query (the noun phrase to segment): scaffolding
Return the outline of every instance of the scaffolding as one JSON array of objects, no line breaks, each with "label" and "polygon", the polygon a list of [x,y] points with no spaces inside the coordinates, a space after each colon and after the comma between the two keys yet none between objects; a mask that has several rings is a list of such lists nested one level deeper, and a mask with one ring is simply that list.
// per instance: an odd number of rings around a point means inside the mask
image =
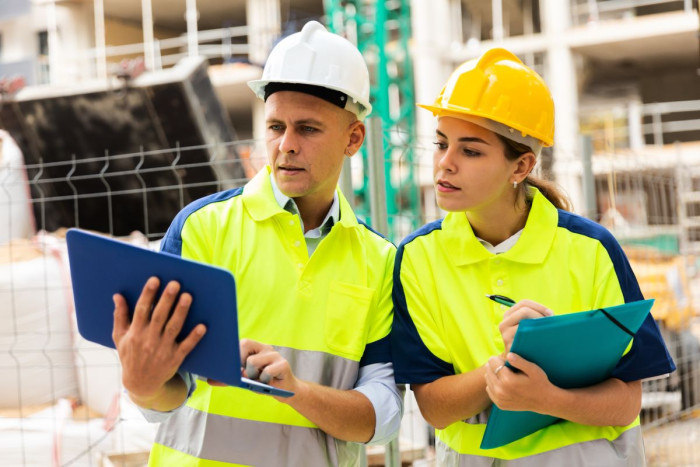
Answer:
[{"label": "scaffolding", "polygon": [[[375,115],[381,120],[382,146],[380,153],[383,157],[388,223],[388,233],[390,239],[399,239],[421,225],[419,199],[414,170],[415,122],[415,105],[412,62],[408,44],[411,33],[409,0],[401,0],[376,2],[364,0],[324,0],[330,29],[354,42],[363,54],[370,70],[371,96]],[[363,172],[361,185],[354,190],[358,214],[369,218],[369,163],[367,150],[362,150]]]}]

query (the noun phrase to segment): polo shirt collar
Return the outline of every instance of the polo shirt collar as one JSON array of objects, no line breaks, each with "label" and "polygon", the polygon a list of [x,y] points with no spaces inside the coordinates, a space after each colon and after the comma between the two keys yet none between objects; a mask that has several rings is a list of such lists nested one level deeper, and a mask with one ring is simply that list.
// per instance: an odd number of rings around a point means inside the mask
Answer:
[{"label": "polo shirt collar", "polygon": [[[329,231],[338,220],[340,216],[338,195],[335,191],[331,206],[319,227],[308,232],[304,235],[315,233],[311,236],[320,236]],[[298,207],[293,199],[285,195],[277,186],[273,176],[270,173],[269,178],[273,193],[278,205],[288,212],[298,215],[300,214]],[[303,219],[302,222],[302,229],[303,227]]]},{"label": "polo shirt collar", "polygon": [[[543,262],[552,246],[558,223],[558,211],[535,187],[530,188],[533,200],[526,224],[520,237],[513,247],[499,256],[502,258],[515,262],[535,264]],[[449,254],[458,266],[471,264],[492,258],[495,254],[488,251],[475,235],[464,212],[448,213],[443,223],[442,228],[446,236],[445,245]]]},{"label": "polo shirt collar", "polygon": [[[277,189],[279,194],[274,193],[277,188],[273,186],[270,166],[266,165],[243,187],[242,200],[245,207],[255,221],[262,221],[274,216],[289,212],[284,209],[284,204],[280,203],[285,200],[279,196],[289,199]],[[349,204],[338,188],[335,190],[333,205],[322,225],[331,217],[335,223],[347,227],[355,227],[359,224]]]}]

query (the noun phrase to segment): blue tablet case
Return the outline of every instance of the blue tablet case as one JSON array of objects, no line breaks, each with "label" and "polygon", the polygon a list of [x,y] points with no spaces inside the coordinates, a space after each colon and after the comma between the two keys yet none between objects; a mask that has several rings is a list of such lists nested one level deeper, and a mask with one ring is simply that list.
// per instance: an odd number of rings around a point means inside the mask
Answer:
[{"label": "blue tablet case", "polygon": [[115,348],[112,338],[114,304],[112,298],[115,293],[123,294],[132,311],[148,278],[154,276],[160,279],[161,289],[173,279],[181,284],[181,291],[192,294],[192,303],[178,340],[182,340],[198,323],[207,325],[207,332],[179,368],[197,375],[266,394],[288,397],[294,394],[241,376],[239,340],[238,335],[236,290],[233,275],[227,270],[166,253],[152,251],[78,229],[69,229],[66,236],[75,308],[79,333],[86,339],[108,347]]},{"label": "blue tablet case", "polygon": [[[591,386],[609,378],[632,338],[621,326],[635,334],[652,308],[654,300],[650,299],[604,308],[613,320],[600,309],[521,321],[519,325],[511,347],[511,351],[540,366],[553,384],[563,388],[575,388]],[[558,421],[558,418],[528,411],[505,411],[493,404],[480,448],[485,449],[497,448],[522,438]]]}]

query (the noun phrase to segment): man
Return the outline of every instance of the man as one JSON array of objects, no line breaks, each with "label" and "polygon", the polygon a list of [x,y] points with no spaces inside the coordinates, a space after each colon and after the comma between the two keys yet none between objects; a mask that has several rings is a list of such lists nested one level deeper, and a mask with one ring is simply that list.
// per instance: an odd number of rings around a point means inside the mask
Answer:
[{"label": "man", "polygon": [[266,137],[269,165],[242,188],[219,193],[192,203],[176,217],[162,242],[162,250],[229,269],[237,279],[242,361],[246,375],[295,393],[288,399],[267,396],[209,381],[193,381],[192,375],[176,372],[181,362],[207,331],[200,323],[182,343],[175,342],[192,298],[184,292],[175,304],[180,284],[170,283],[153,308],[158,279],[149,279],[129,321],[126,301],[115,294],[115,325],[113,335],[123,368],[123,382],[132,399],[152,421],[162,421],[150,459],[153,465],[218,465],[229,463],[252,465],[360,465],[362,452],[360,443],[384,443],[397,434],[403,404],[394,382],[388,338],[392,317],[391,288],[395,246],[359,222],[337,187],[344,158],[358,152],[366,132],[361,120],[370,112],[368,71],[359,51],[345,39],[328,32],[318,22],[309,22],[302,31],[281,41],[272,51],[260,80],[248,84],[265,103]]}]

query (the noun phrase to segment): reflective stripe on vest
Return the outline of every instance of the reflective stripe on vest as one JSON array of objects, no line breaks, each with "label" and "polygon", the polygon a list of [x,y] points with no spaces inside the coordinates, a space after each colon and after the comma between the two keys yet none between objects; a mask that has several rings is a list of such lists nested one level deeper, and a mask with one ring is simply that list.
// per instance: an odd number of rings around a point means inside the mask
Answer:
[{"label": "reflective stripe on vest", "polygon": [[[197,388],[186,405],[174,413],[159,429],[151,459],[151,465],[192,465],[198,458],[222,462],[249,465],[355,465],[363,453],[360,445],[338,441],[316,428],[314,424],[290,407],[269,396],[238,388],[211,386],[204,381],[197,381]],[[341,390],[352,389],[357,379],[359,362],[321,352],[274,347],[288,361],[296,377]],[[267,446],[271,439],[275,446]],[[298,464],[294,459],[300,455]]]},{"label": "reflective stripe on vest", "polygon": [[620,436],[613,440],[603,439],[596,439],[570,445],[542,453],[510,460],[474,455],[460,454],[452,449],[440,439],[436,439],[437,465],[447,467],[545,467],[550,466],[585,467],[596,465],[611,467],[642,467],[646,465],[642,436],[641,427],[638,425],[623,432]]},{"label": "reflective stripe on vest", "polygon": [[149,461],[149,465],[176,466],[190,465],[207,466],[217,466],[221,463],[233,463],[241,465],[268,466],[358,466],[363,452],[360,444],[338,441],[327,435],[318,429],[245,420],[203,413],[188,407],[184,407],[170,418],[179,426],[177,430],[159,430]]}]

